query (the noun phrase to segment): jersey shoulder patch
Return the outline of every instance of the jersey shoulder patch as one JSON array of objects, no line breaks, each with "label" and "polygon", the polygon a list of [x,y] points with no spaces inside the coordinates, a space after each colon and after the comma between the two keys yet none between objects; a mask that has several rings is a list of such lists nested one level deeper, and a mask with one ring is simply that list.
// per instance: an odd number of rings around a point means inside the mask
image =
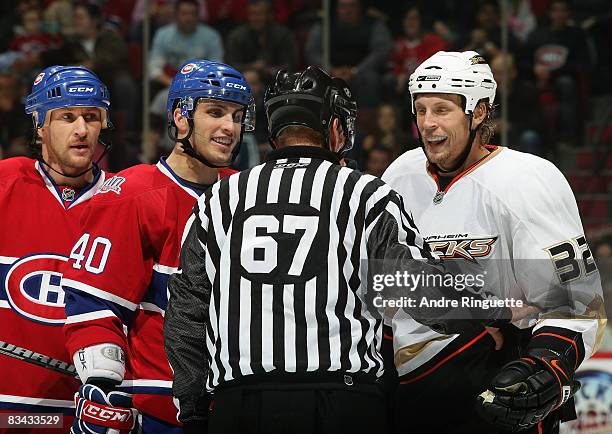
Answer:
[{"label": "jersey shoulder patch", "polygon": [[142,164],[123,170],[111,177],[109,176],[100,188],[96,193],[96,201],[103,202],[127,199],[144,194],[148,191],[155,190],[168,184],[167,178],[153,165]]}]

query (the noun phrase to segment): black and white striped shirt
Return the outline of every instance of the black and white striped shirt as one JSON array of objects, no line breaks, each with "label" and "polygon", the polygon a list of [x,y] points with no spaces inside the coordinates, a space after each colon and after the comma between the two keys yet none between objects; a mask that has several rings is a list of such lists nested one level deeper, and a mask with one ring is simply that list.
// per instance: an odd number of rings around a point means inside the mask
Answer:
[{"label": "black and white striped shirt", "polygon": [[431,257],[409,216],[404,213],[400,197],[378,178],[341,166],[335,155],[320,147],[296,146],[271,152],[266,163],[219,181],[200,198],[186,229],[179,272],[169,282],[170,299],[165,318],[166,351],[175,374],[174,392],[181,402],[181,410],[194,406],[198,388],[212,390],[231,381],[254,375],[285,375],[333,373],[356,373],[375,378],[382,375],[383,365],[380,353],[382,319],[371,314],[365,303],[368,258],[385,259],[389,257],[422,259]]}]

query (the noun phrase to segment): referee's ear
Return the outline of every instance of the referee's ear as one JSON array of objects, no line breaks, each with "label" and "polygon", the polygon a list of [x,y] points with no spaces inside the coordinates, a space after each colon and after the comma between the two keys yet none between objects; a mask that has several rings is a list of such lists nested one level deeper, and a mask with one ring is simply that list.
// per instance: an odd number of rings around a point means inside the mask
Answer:
[{"label": "referee's ear", "polygon": [[344,133],[340,125],[340,122],[338,118],[334,118],[331,125],[330,132],[329,141],[330,139],[329,147],[332,152],[338,153],[343,147],[346,140]]}]

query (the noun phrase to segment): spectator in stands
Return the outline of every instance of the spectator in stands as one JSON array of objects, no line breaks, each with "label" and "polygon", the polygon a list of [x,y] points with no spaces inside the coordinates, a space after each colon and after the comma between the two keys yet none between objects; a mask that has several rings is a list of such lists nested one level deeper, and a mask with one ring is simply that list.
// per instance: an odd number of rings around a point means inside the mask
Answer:
[{"label": "spectator in stands", "polygon": [[612,3],[609,3],[609,9],[608,13],[602,13],[598,15],[593,15],[583,23],[583,27],[587,33],[588,37],[593,43],[597,60],[590,76],[590,90],[592,96],[612,95],[612,88],[609,84],[609,79],[612,75]]},{"label": "spectator in stands", "polygon": [[365,166],[365,173],[380,177],[395,158],[392,153],[388,148],[381,146],[375,146],[367,152],[367,156]]},{"label": "spectator in stands", "polygon": [[[537,96],[537,90],[531,82],[517,80],[517,69],[513,55],[501,53],[494,56],[490,63],[498,87],[495,101],[495,105],[500,105],[503,95],[507,92],[507,102],[508,122],[504,125],[500,110],[493,110],[492,115],[495,126],[496,135],[493,142],[498,143],[501,136],[502,128],[508,128],[508,143],[502,143],[502,145],[511,147],[520,151],[527,152],[537,155],[542,155],[542,130],[544,119]],[[504,78],[504,69],[506,73]]]},{"label": "spectator in stands", "polygon": [[[72,52],[74,63],[78,63],[91,69],[116,93],[127,92],[127,89],[116,89],[117,78],[124,79],[128,74],[129,59],[127,45],[122,36],[114,31],[104,28],[104,18],[100,7],[94,3],[81,2],[74,5],[74,34],[72,38]],[[115,110],[116,105],[112,104]]]},{"label": "spectator in stands", "polygon": [[[251,0],[206,0],[206,4],[208,9],[209,24],[219,31],[225,38],[237,25],[241,25],[248,21],[248,8]],[[314,0],[270,0],[271,10],[275,22],[286,25],[289,19],[295,14],[300,12],[308,2],[312,2]],[[320,0],[318,6],[320,8]]]},{"label": "spectator in stands", "polygon": [[606,235],[601,238],[594,243],[593,250],[593,254],[595,259],[600,267],[600,261],[608,260],[612,259],[612,235]]},{"label": "spectator in stands", "polygon": [[43,31],[42,12],[40,8],[33,4],[32,7],[20,10],[20,25],[15,28],[15,37],[9,42],[9,48],[13,53],[17,54],[16,61],[13,66],[21,73],[22,82],[31,82],[39,71],[37,63],[39,54],[44,51],[58,47],[61,43],[60,37]]},{"label": "spectator in stands", "polygon": [[34,7],[21,11],[20,18],[20,24],[17,28],[16,35],[9,44],[9,49],[15,51],[19,51],[25,54],[44,51],[50,47],[59,45],[60,41],[59,37],[45,32],[43,28],[42,12],[38,7]]},{"label": "spectator in stands", "polygon": [[522,63],[522,69],[533,73],[542,96],[556,99],[555,110],[551,113],[552,120],[549,128],[557,132],[557,137],[552,140],[556,142],[579,143],[582,122],[580,116],[582,112],[579,108],[581,103],[580,90],[585,84],[585,74],[591,70],[591,59],[585,33],[582,29],[573,25],[571,21],[571,12],[568,0],[551,0],[549,11],[550,24],[536,28],[527,39],[524,59]]},{"label": "spectator in stands", "polygon": [[150,57],[149,65],[151,77],[159,84],[165,87],[169,86],[180,65],[191,58],[202,58],[210,60],[222,61],[224,53],[222,42],[220,35],[216,30],[199,22],[198,17],[199,0],[177,0],[175,6],[175,22],[159,28],[154,37]]},{"label": "spectator in stands", "polygon": [[24,107],[22,102],[27,91],[23,89],[18,80],[15,72],[9,71],[0,73],[0,153],[6,158],[15,156],[28,154],[28,140],[30,137],[32,126],[31,120],[24,116]]},{"label": "spectator in stands", "polygon": [[266,82],[273,77],[277,70],[284,69],[291,71],[295,68],[296,50],[293,33],[286,27],[276,22],[272,12],[270,0],[250,0],[247,9],[247,23],[234,29],[229,35],[226,47],[226,62],[239,70],[250,69],[257,69],[265,78]]},{"label": "spectator in stands", "polygon": [[251,69],[242,69],[243,75],[251,88],[255,102],[256,108],[256,118],[255,129],[253,133],[258,144],[261,144],[262,152],[267,152],[269,147],[268,138],[268,127],[264,104],[264,97],[265,87],[261,73],[258,69]]},{"label": "spectator in stands", "polygon": [[[500,13],[498,1],[492,0],[484,0],[480,2],[476,15],[476,21],[473,26],[469,31],[467,42],[461,51],[466,51],[471,50],[476,51],[490,60],[495,55],[502,49],[501,38],[502,32],[500,24]],[[512,33],[508,33],[508,47],[510,52],[514,52],[518,48],[519,44],[517,40]]]},{"label": "spectator in stands", "polygon": [[385,76],[385,86],[392,99],[403,106],[410,100],[407,84],[409,77],[418,65],[438,51],[446,50],[448,46],[446,41],[437,34],[424,31],[422,24],[420,7],[413,5],[408,8],[404,14],[402,23],[403,29],[403,35],[395,39],[390,59],[391,72]]},{"label": "spectator in stands", "polygon": [[534,13],[533,13],[530,0],[517,0],[510,3],[510,12],[507,20],[507,24],[510,32],[516,37],[518,41],[523,42],[527,39],[528,35],[534,30],[537,25],[537,21]]},{"label": "spectator in stands", "polygon": [[74,13],[73,0],[54,0],[50,2],[46,2],[47,7],[44,10],[43,14],[46,30],[50,33],[56,34],[60,32],[62,36],[71,36],[74,32],[74,22],[73,17]]},{"label": "spectator in stands", "polygon": [[[373,108],[379,104],[381,92],[381,73],[386,63],[393,44],[390,33],[385,24],[381,21],[363,14],[361,0],[338,0],[335,18],[331,26],[330,43],[330,59],[331,75],[347,80],[355,94],[360,108]],[[314,65],[322,65],[322,23],[316,23],[311,30],[306,43],[305,52],[307,62]]]},{"label": "spectator in stands", "polygon": [[[175,14],[176,0],[148,0],[149,8],[150,31],[153,36],[160,27],[170,24],[174,21]],[[146,12],[145,8],[147,0],[137,0],[133,8],[131,18],[131,23],[129,35],[131,40],[139,42],[142,40],[142,24]],[[199,9],[197,15],[200,22],[207,22],[209,18],[208,7],[208,0],[198,0]]]},{"label": "spectator in stands", "polygon": [[405,150],[413,148],[409,142],[408,134],[400,128],[400,117],[398,113],[398,109],[393,105],[389,104],[383,104],[378,107],[376,114],[376,124],[373,132],[365,137],[362,143],[362,147],[365,152],[368,152],[376,147],[381,147],[387,149],[390,153],[393,160],[403,153]]},{"label": "spectator in stands", "polygon": [[[113,122],[117,130],[116,142],[123,142],[125,134],[129,134],[137,124],[138,91],[135,84],[129,73],[129,61],[127,43],[120,34],[113,30],[104,27],[104,17],[100,6],[94,3],[83,1],[74,4],[73,15],[73,23],[74,27],[72,36],[65,37],[62,44],[59,48],[46,51],[40,55],[40,62],[44,67],[58,64],[69,65],[82,65],[94,71],[104,83],[108,83],[113,105]],[[111,154],[111,159],[120,156],[120,149],[114,149]]]},{"label": "spectator in stands", "polygon": [[18,0],[14,0],[10,1],[0,1],[0,52],[7,51],[9,42],[14,38],[14,24],[18,21],[19,15],[16,7],[19,2]]}]

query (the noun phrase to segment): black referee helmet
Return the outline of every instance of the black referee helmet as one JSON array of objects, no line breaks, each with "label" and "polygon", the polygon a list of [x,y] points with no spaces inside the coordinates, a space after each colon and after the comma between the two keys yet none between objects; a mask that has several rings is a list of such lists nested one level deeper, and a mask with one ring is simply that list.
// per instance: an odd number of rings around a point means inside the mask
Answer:
[{"label": "black referee helmet", "polygon": [[[346,139],[344,145],[339,154],[347,151],[352,148],[354,140],[357,105],[354,97],[347,84],[343,79],[332,77],[322,69],[310,65],[305,71],[296,73],[289,73],[284,70],[278,71],[273,83],[267,88],[264,99],[270,139],[276,138],[285,127],[293,125],[299,125],[308,127],[323,134],[326,146],[329,146],[329,135],[330,127],[334,118],[338,118]],[[273,148],[275,145],[270,141]]]}]

